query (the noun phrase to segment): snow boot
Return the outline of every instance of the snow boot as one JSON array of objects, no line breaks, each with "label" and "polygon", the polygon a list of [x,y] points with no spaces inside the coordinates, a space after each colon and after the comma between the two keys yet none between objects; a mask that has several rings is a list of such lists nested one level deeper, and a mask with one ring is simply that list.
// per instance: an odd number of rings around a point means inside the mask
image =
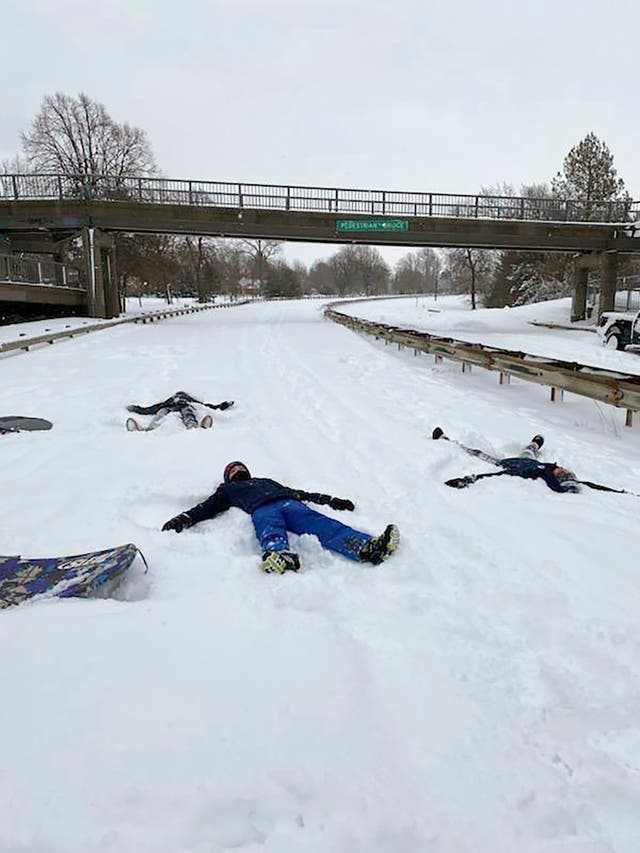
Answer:
[{"label": "snow boot", "polygon": [[292,552],[284,551],[264,551],[262,557],[262,561],[261,566],[262,570],[268,573],[276,572],[282,574],[288,570],[296,572],[300,570],[300,561],[298,555]]},{"label": "snow boot", "polygon": [[531,439],[531,444],[534,444],[539,448],[537,449],[541,449],[544,443],[544,437],[541,435],[536,435]]},{"label": "snow boot", "polygon": [[133,417],[129,417],[126,421],[126,427],[127,431],[141,431],[141,427],[137,421]]},{"label": "snow boot", "polygon": [[213,425],[213,418],[210,414],[206,414],[199,423],[199,427],[205,429],[211,428]]},{"label": "snow boot", "polygon": [[399,544],[399,531],[396,525],[391,524],[386,527],[384,531],[380,536],[372,538],[364,543],[359,552],[360,561],[369,562],[378,565],[389,557],[397,548]]}]

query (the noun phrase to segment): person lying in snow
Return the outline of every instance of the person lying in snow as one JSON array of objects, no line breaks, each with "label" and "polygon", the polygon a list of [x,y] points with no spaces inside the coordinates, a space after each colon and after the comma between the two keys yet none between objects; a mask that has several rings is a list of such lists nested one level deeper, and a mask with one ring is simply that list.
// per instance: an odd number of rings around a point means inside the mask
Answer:
[{"label": "person lying in snow", "polygon": [[197,427],[208,428],[212,426],[213,422],[212,415],[206,414],[199,423],[198,420],[195,405],[201,405],[214,410],[224,410],[233,405],[235,401],[224,401],[218,404],[213,404],[200,401],[184,391],[178,391],[168,398],[155,404],[148,406],[131,405],[127,406],[127,411],[138,414],[155,416],[147,427],[141,427],[134,418],[128,418],[126,422],[127,430],[131,431],[144,430],[148,431],[156,428],[170,412],[175,412],[179,414],[184,425],[188,429]]},{"label": "person lying in snow", "polygon": [[313,534],[319,539],[323,547],[341,554],[354,561],[379,564],[395,550],[399,543],[399,531],[395,525],[389,525],[378,538],[354,529],[305,506],[304,502],[326,505],[335,510],[354,510],[354,503],[349,500],[293,489],[267,478],[253,478],[245,464],[239,461],[232,461],[224,469],[224,481],[208,499],[166,522],[161,530],[179,532],[206,519],[211,519],[232,507],[238,507],[251,515],[256,535],[263,551],[261,567],[264,571],[282,573],[288,570],[298,571],[300,567],[299,555],[289,550],[288,531],[298,534]]},{"label": "person lying in snow", "polygon": [[[539,460],[541,448],[544,442],[543,436],[537,434],[521,451],[518,457],[512,457],[499,459],[476,449],[454,442],[469,454],[500,467],[504,470],[498,472],[465,476],[448,480],[445,484],[455,488],[465,488],[480,479],[505,475],[520,477],[526,479],[542,479],[551,490],[558,492],[569,492],[576,493],[580,491],[580,487],[574,473],[556,463],[544,463]],[[436,439],[452,440],[445,435],[440,427],[435,427],[431,438]],[[596,488],[595,484],[584,483]]]}]

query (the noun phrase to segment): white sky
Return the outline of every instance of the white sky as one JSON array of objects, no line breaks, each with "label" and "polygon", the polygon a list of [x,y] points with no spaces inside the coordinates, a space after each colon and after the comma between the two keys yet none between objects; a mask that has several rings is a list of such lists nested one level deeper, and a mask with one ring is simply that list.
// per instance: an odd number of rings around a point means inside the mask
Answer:
[{"label": "white sky", "polygon": [[[638,108],[640,5],[636,0],[538,0],[534,3],[494,0],[235,0],[105,0],[95,5],[83,0],[26,0],[2,3],[0,23],[4,72],[0,129],[0,159],[17,153],[20,130],[28,126],[44,95],[59,90],[75,95],[81,90],[105,104],[112,117],[146,129],[160,167],[168,177],[470,193],[500,180],[520,184],[551,180],[570,148],[592,130],[611,147],[617,169],[634,198],[640,198],[640,112]],[[306,261],[333,253],[334,247],[297,245],[287,247],[287,257]],[[391,264],[403,251],[384,250]]]}]

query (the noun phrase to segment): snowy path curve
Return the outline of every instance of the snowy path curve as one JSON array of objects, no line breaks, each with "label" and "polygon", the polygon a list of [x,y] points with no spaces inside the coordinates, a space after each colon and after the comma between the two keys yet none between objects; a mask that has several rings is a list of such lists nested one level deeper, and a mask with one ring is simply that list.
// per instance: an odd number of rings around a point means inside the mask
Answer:
[{"label": "snowy path curve", "polygon": [[[538,483],[486,481],[463,493],[442,486],[445,478],[486,466],[427,436],[437,422],[464,440],[506,455],[537,431],[547,434],[547,450],[588,477],[635,489],[640,481],[640,441],[599,407],[582,399],[551,408],[537,387],[489,385],[474,373],[461,382],[455,367],[392,350],[323,320],[319,303],[256,304],[135,329],[123,327],[0,364],[1,406],[11,413],[49,417],[55,430],[2,440],[3,471],[11,496],[2,509],[2,551],[35,555],[73,553],[135,540],[153,566],[149,578],[133,577],[117,601],[43,601],[0,615],[0,645],[4,667],[0,721],[7,736],[0,773],[0,850],[23,851],[287,851],[494,853],[498,851],[632,853],[640,840],[640,632],[638,628],[637,503],[623,495],[553,495]],[[263,576],[249,518],[236,510],[179,535],[160,533],[162,521],[211,493],[231,458],[243,459],[256,474],[354,499],[357,510],[346,520],[372,532],[395,520],[403,535],[401,550],[382,568],[363,568],[324,551],[307,536],[296,542],[305,570],[298,576]],[[210,431],[185,432],[175,421],[150,434],[125,433],[125,403],[150,401],[180,388],[214,399],[236,399]]]}]

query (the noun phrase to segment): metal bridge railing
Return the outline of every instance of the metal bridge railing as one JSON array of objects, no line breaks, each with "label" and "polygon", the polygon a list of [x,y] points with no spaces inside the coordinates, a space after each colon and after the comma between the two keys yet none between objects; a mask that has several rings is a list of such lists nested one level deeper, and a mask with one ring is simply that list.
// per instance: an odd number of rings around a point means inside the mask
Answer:
[{"label": "metal bridge railing", "polygon": [[615,201],[587,202],[575,200],[374,190],[270,185],[266,184],[216,182],[145,177],[73,176],[57,174],[1,174],[0,179],[0,200],[84,200],[135,201],[144,203],[206,206],[245,209],[257,209],[379,216],[467,218],[479,219],[607,223],[611,222],[626,223],[640,219],[640,201]]},{"label": "metal bridge railing", "polygon": [[45,258],[28,257],[4,254],[0,254],[0,283],[22,283],[71,288],[76,289],[86,289],[83,278],[82,270],[74,266],[58,263]]}]

